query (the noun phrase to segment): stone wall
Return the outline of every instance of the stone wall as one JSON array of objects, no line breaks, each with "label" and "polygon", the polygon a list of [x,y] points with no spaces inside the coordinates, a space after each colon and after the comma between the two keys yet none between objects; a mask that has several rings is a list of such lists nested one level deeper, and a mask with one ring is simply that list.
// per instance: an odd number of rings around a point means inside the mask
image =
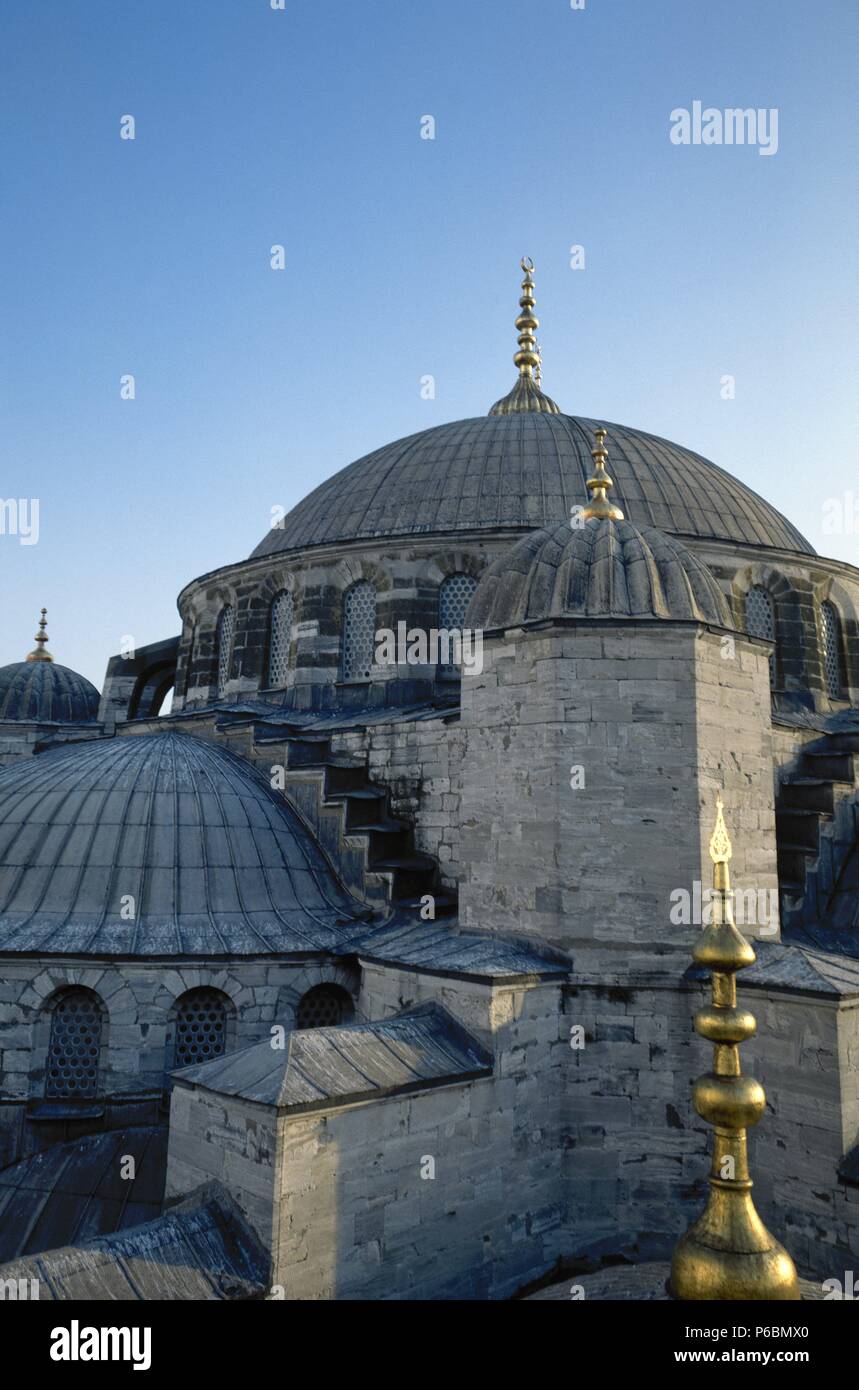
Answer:
[{"label": "stone wall", "polygon": [[565,1210],[560,1174],[563,1120],[563,1071],[568,1062],[562,1034],[558,986],[491,988],[374,969],[362,995],[384,1013],[395,1012],[401,996],[435,996],[495,1048],[495,1066],[492,1078],[316,1114],[281,1119],[273,1282],[284,1285],[287,1298],[424,1299],[503,1299],[550,1270],[565,1250]]},{"label": "stone wall", "polygon": [[277,1144],[276,1112],[266,1107],[234,1097],[223,1097],[200,1088],[176,1084],[171,1094],[168,1158],[165,1204],[169,1205],[210,1179],[217,1179],[229,1190],[267,1248],[271,1248],[273,1231],[275,1161]]},{"label": "stone wall", "polygon": [[[188,990],[207,986],[223,994],[228,1016],[227,1050],[261,1040],[274,1022],[292,1026],[298,1001],[307,990],[322,982],[334,982],[357,994],[357,975],[345,965],[330,961],[297,963],[272,960],[180,963],[142,961],[114,963],[67,959],[53,962],[24,958],[4,961],[0,997],[0,1166],[50,1142],[103,1127],[150,1121],[156,1116],[172,1061],[175,1030],[172,1015],[176,1000]],[[45,1067],[50,1030],[50,1007],[59,990],[77,984],[95,992],[103,1010],[99,1100],[107,1114],[86,1119],[87,1105],[80,1123],[60,1126],[27,1117],[45,1096]]]},{"label": "stone wall", "polygon": [[686,960],[702,918],[694,900],[712,883],[707,847],[714,823],[716,790],[722,787],[735,847],[734,870],[737,886],[760,895],[767,912],[761,934],[779,935],[767,658],[764,644],[684,623],[598,623],[593,621],[509,634],[487,642],[484,674],[464,680],[462,712],[467,766],[463,784],[461,916],[467,927],[537,938],[573,953],[578,978],[616,984],[653,969],[653,950],[682,952]]}]

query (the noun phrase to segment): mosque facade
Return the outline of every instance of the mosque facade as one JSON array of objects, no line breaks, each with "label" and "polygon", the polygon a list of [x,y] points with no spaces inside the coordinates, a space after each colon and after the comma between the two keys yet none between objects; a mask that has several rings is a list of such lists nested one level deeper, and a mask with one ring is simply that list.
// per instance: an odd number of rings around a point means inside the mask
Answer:
[{"label": "mosque facade", "polygon": [[0,1280],[36,1280],[44,1297],[495,1299],[513,1297],[557,1271],[665,1259],[706,1199],[708,1130],[693,1106],[692,1084],[709,1063],[695,1026],[709,983],[691,956],[708,918],[714,804],[721,797],[733,840],[734,911],[757,956],[738,984],[759,1025],[743,1051],[766,1090],[766,1109],[750,1140],[757,1207],[806,1280],[843,1279],[859,1248],[859,568],[817,555],[799,530],[746,484],[690,450],[637,429],[566,415],[542,389],[532,264],[523,261],[515,387],[485,414],[386,445],[333,475],[273,526],[251,555],[189,582],[178,595],[179,634],[109,661],[102,692],[49,656],[44,611],[33,654],[0,673]]}]

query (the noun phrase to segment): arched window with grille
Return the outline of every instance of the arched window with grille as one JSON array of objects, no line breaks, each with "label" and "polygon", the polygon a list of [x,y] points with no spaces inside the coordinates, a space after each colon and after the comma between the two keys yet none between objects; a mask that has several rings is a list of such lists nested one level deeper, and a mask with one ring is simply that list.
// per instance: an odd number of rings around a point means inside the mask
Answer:
[{"label": "arched window with grille", "polygon": [[343,623],[341,673],[344,680],[369,680],[373,663],[376,619],[376,592],[372,584],[365,580],[354,584],[345,592],[343,600]]},{"label": "arched window with grille", "polygon": [[842,692],[841,667],[841,627],[838,611],[828,599],[821,604],[822,654],[827,692],[831,698],[839,698]]},{"label": "arched window with grille", "polygon": [[202,987],[189,990],[176,1001],[174,1019],[174,1036],[170,1067],[175,1069],[211,1060],[226,1052],[228,1016],[228,1004],[225,996],[218,990]]},{"label": "arched window with grille", "polygon": [[[777,640],[775,609],[771,594],[763,586],[757,585],[749,589],[746,599],[746,629],[749,635],[773,641]],[[774,649],[769,658],[770,679],[771,687],[776,685],[776,654]]]},{"label": "arched window with grille", "polygon": [[219,696],[224,693],[230,676],[231,661],[235,623],[235,610],[233,606],[228,604],[221,610],[217,624],[217,687]]},{"label": "arched window with grille", "polygon": [[[477,580],[468,574],[459,572],[447,577],[440,586],[438,600],[438,627],[441,631],[462,633],[468,606],[477,587]],[[457,672],[458,668],[455,663],[445,663],[440,667],[445,674]]]},{"label": "arched window with grille", "polygon": [[309,990],[299,1001],[296,1014],[296,1029],[309,1029],[328,1026],[336,1026],[350,1021],[355,1013],[351,996],[343,987],[333,984],[320,984]]},{"label": "arched window with grille", "polygon": [[267,682],[270,688],[282,688],[286,682],[289,663],[293,618],[293,597],[289,591],[283,590],[276,595],[270,606],[269,637],[269,652]]},{"label": "arched window with grille", "polygon": [[182,693],[184,697],[187,697],[189,692],[195,653],[197,628],[196,621],[191,626],[188,643]]},{"label": "arched window with grille", "polygon": [[46,1069],[45,1098],[95,1098],[99,1093],[99,1073],[103,1012],[98,996],[88,989],[81,987],[64,991],[53,1006]]}]

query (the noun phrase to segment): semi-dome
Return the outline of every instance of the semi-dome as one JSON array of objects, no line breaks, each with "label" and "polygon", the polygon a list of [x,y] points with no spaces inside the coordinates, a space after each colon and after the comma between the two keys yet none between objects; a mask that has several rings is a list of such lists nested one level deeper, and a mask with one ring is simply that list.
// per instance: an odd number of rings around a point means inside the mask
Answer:
[{"label": "semi-dome", "polygon": [[100,697],[95,687],[82,675],[56,662],[47,650],[46,611],[43,607],[36,637],[36,648],[23,660],[0,668],[0,721],[25,721],[51,723],[92,722],[97,718]]},{"label": "semi-dome", "polygon": [[592,517],[574,528],[569,521],[525,536],[486,570],[472,599],[464,623],[471,629],[494,629],[564,617],[693,620],[724,626],[732,625],[726,601],[710,571],[679,540],[650,527],[639,528],[626,521]]},{"label": "semi-dome", "polygon": [[318,845],[286,801],[275,794],[259,772],[233,754],[185,733],[166,732],[149,735],[128,735],[61,747],[0,769],[0,953],[77,954],[104,956],[246,955],[313,953],[341,945],[358,909],[338,882]]}]

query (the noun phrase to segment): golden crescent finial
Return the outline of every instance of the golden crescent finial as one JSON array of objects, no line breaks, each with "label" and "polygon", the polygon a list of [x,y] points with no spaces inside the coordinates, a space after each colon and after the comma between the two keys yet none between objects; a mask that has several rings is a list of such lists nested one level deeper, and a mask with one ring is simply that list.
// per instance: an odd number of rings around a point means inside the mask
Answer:
[{"label": "golden crescent finial", "polygon": [[46,630],[46,617],[47,609],[43,607],[41,611],[41,617],[39,623],[39,630],[34,638],[38,646],[26,656],[26,661],[31,662],[45,661],[49,662],[53,661],[53,656],[45,650],[45,645],[49,639]]},{"label": "golden crescent finial", "polygon": [[591,452],[595,466],[593,476],[587,480],[587,487],[590,494],[590,500],[580,515],[585,520],[594,519],[620,521],[624,520],[624,514],[621,509],[608,500],[608,492],[615,485],[604,467],[609,454],[604,444],[608,432],[600,425],[595,431],[595,446]]},{"label": "golden crescent finial", "polygon": [[521,258],[520,264],[521,269],[527,274],[533,273],[535,269],[535,264],[532,258],[527,256]]}]

